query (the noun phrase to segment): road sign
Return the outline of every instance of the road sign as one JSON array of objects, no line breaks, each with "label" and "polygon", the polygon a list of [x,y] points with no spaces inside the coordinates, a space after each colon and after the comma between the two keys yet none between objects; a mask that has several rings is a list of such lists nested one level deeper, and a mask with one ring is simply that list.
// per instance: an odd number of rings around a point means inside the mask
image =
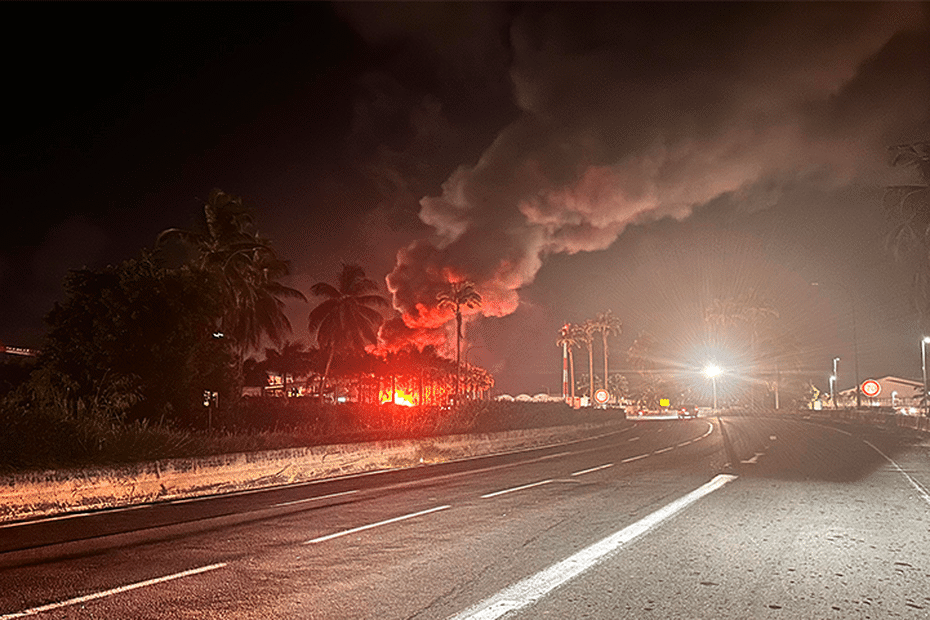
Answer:
[{"label": "road sign", "polygon": [[877,381],[869,379],[863,382],[861,386],[861,389],[864,394],[869,397],[874,397],[878,395],[881,390],[881,386]]},{"label": "road sign", "polygon": [[594,394],[594,400],[600,404],[604,404],[608,401],[610,396],[608,391],[604,389],[597,389]]}]

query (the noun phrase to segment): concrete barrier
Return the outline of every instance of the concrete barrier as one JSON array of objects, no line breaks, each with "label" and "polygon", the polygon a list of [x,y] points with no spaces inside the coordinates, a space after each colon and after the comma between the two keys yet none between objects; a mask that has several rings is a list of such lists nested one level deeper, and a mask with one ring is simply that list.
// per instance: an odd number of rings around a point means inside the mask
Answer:
[{"label": "concrete barrier", "polygon": [[384,441],[311,447],[195,458],[173,459],[115,467],[74,470],[58,470],[7,475],[0,478],[0,523],[69,512],[91,510],[292,484],[371,471],[403,468],[563,444],[616,431],[627,425],[622,419],[615,422],[475,435],[462,435],[410,440]]}]

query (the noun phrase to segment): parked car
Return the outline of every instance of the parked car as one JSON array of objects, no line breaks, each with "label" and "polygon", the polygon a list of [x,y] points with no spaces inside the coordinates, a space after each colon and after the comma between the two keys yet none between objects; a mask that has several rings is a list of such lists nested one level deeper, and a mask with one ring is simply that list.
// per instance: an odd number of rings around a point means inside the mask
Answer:
[{"label": "parked car", "polygon": [[698,415],[697,407],[693,405],[685,405],[678,408],[678,415],[679,419],[696,418]]}]

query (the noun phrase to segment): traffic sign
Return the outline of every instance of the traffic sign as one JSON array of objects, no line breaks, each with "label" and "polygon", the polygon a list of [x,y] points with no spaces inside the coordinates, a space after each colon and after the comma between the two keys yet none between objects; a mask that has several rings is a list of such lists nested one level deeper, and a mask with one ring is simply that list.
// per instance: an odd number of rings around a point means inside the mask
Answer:
[{"label": "traffic sign", "polygon": [[869,397],[874,397],[878,395],[881,390],[881,386],[877,381],[869,379],[863,382],[861,386],[861,389],[864,394]]},{"label": "traffic sign", "polygon": [[610,396],[608,391],[604,389],[597,389],[594,394],[594,400],[600,404],[604,404],[608,401]]}]

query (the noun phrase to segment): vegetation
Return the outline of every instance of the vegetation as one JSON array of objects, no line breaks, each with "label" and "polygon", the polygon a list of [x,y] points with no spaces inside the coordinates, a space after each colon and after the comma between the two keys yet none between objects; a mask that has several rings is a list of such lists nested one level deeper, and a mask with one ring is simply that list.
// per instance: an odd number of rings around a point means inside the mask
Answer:
[{"label": "vegetation", "polygon": [[924,334],[930,331],[930,142],[918,142],[891,147],[892,165],[915,168],[921,180],[921,184],[903,185],[887,187],[885,195],[885,208],[891,224],[887,239],[888,245],[896,258],[911,274],[913,303],[919,314]]},{"label": "vegetation", "polygon": [[456,320],[456,379],[455,394],[459,394],[460,388],[461,364],[460,360],[462,332],[462,308],[472,309],[480,307],[483,301],[481,295],[476,291],[474,283],[467,281],[456,281],[450,283],[449,290],[437,293],[438,307],[452,309]]}]

